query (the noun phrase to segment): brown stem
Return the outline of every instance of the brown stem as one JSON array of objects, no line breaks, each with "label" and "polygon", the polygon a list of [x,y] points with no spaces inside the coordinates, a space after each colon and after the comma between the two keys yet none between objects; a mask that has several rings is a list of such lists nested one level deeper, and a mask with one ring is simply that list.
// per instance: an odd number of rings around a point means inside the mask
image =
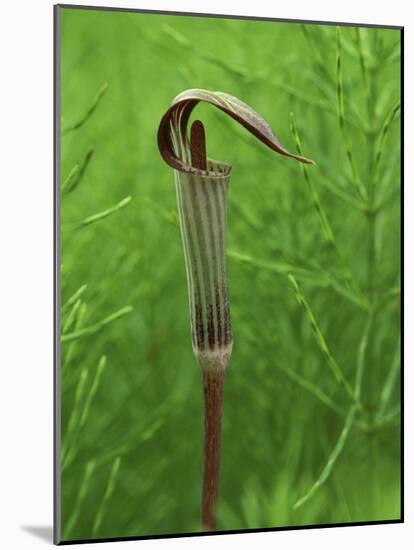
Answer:
[{"label": "brown stem", "polygon": [[202,527],[208,530],[216,530],[216,525],[215,511],[218,498],[219,488],[220,455],[221,439],[221,425],[225,371],[212,368],[207,368],[202,370],[202,376],[204,395],[204,458],[201,519]]}]

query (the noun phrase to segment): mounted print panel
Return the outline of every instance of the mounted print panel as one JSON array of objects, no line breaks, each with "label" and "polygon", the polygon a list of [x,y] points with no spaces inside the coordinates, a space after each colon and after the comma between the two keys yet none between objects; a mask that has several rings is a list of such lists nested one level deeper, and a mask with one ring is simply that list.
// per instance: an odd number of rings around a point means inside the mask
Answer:
[{"label": "mounted print panel", "polygon": [[64,6],[55,7],[56,218],[55,543],[62,543],[390,522],[402,520],[401,391],[401,71],[402,29],[397,28]]}]

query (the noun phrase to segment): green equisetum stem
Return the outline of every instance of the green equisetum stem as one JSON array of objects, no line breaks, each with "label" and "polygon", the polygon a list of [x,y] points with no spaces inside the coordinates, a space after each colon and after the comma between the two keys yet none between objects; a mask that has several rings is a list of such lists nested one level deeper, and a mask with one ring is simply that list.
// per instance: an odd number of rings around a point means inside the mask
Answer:
[{"label": "green equisetum stem", "polygon": [[[318,192],[311,180],[305,165],[301,165],[301,170],[308,187],[309,193],[316,212],[319,218],[326,242],[333,250],[336,256],[338,265],[342,271],[345,280],[350,289],[354,292],[357,298],[361,298],[361,292],[353,276],[340,251],[329,221],[325,211],[321,203]],[[300,138],[296,126],[295,119],[293,113],[290,113],[290,118],[291,130],[296,146],[298,153],[302,155],[302,147]]]},{"label": "green equisetum stem", "polygon": [[364,198],[363,190],[356,168],[350,139],[345,126],[344,101],[343,81],[342,70],[342,55],[341,32],[340,28],[337,26],[336,33],[336,57],[337,79],[337,103],[339,124],[343,139],[347,158],[351,170],[352,178],[352,182],[359,197]]}]

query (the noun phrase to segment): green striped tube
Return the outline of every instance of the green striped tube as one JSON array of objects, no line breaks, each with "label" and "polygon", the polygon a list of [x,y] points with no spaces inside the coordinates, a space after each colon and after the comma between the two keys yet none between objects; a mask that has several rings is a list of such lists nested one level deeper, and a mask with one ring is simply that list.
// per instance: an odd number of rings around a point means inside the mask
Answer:
[{"label": "green striped tube", "polygon": [[231,328],[226,259],[227,196],[231,166],[227,164],[207,159],[207,171],[182,172],[175,170],[176,194],[185,259],[189,301],[193,350],[201,368],[225,369],[229,362],[233,342]]}]

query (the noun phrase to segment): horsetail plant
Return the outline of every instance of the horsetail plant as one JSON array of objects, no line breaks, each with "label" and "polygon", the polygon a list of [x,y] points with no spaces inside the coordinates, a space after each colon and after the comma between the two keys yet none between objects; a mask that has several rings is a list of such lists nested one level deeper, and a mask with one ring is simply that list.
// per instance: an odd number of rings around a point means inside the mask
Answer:
[{"label": "horsetail plant", "polygon": [[232,117],[272,150],[284,156],[293,158],[304,163],[314,163],[307,158],[288,152],[281,144],[266,121],[247,104],[228,94],[197,89],[191,89],[178,95],[161,120],[158,132],[158,144],[161,155],[167,164],[174,169],[178,210],[185,260],[190,310],[191,330],[193,351],[201,371],[204,399],[204,463],[201,508],[201,522],[204,529],[216,530],[215,508],[218,501],[222,412],[224,381],[233,346],[226,258],[227,195],[230,178],[231,164],[210,159],[206,156],[206,139],[204,127],[201,121],[197,120],[192,124],[189,139],[187,129],[190,116],[197,103],[204,102],[211,104]]}]

